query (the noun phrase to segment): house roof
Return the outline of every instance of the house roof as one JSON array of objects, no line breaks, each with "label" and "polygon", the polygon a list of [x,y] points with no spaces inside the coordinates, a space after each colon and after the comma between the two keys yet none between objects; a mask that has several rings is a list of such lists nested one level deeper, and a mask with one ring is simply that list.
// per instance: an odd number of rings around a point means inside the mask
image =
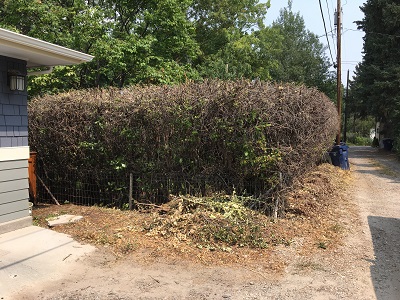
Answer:
[{"label": "house roof", "polygon": [[10,57],[27,61],[27,67],[51,66],[64,65],[72,65],[92,61],[93,56],[77,51],[63,47],[37,39],[0,28],[0,55]]}]

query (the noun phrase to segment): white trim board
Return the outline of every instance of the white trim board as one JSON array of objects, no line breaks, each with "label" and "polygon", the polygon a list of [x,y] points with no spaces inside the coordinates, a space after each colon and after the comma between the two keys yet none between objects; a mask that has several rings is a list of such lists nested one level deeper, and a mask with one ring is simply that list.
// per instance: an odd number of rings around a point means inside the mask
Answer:
[{"label": "white trim board", "polygon": [[29,159],[30,155],[30,151],[29,146],[25,146],[21,147],[0,147],[0,162],[8,161]]},{"label": "white trim board", "polygon": [[77,51],[54,44],[50,43],[24,35],[0,28],[0,55],[10,57],[27,61],[27,67],[47,66],[68,65],[72,65],[91,61],[94,57],[90,55]]}]

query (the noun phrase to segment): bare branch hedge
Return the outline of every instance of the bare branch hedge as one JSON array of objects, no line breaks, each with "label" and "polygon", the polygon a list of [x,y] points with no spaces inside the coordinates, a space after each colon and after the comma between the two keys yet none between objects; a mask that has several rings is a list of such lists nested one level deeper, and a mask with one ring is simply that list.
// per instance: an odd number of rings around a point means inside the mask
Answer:
[{"label": "bare branch hedge", "polygon": [[[58,95],[49,95],[31,100],[29,104],[29,137],[32,150],[37,151],[46,174],[53,182],[62,181],[66,174],[73,174],[74,181],[69,184],[78,188],[87,182],[96,183],[100,191],[108,192],[125,188],[104,178],[108,174],[124,176],[133,172],[135,176],[136,197],[155,202],[154,194],[162,194],[166,201],[170,193],[182,193],[182,187],[192,186],[203,195],[218,192],[251,195],[262,201],[264,209],[281,191],[290,186],[293,181],[316,165],[325,151],[330,147],[338,125],[338,117],[335,107],[325,95],[317,90],[291,84],[282,85],[264,82],[234,81],[229,82],[214,80],[201,83],[192,83],[176,86],[136,86],[120,90],[112,88],[76,91]],[[149,177],[159,176],[169,179],[158,186],[151,186]]]}]

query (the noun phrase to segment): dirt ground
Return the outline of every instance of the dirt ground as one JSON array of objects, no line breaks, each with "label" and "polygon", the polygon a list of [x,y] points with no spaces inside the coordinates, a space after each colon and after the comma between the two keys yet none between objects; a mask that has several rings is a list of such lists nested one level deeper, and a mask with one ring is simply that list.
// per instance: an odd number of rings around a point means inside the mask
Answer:
[{"label": "dirt ground", "polygon": [[[259,251],[257,258],[258,264],[207,264],[206,261],[192,260],[180,256],[163,257],[143,248],[122,259],[118,259],[103,247],[82,262],[80,267],[60,280],[50,282],[14,296],[16,299],[195,299],[367,299],[388,300],[400,299],[400,195],[399,191],[400,175],[400,165],[392,154],[369,147],[350,147],[351,173],[354,179],[350,191],[343,191],[346,201],[340,204],[340,220],[337,221],[344,235],[343,242],[334,248],[320,249],[310,254],[299,251],[307,241],[297,238],[292,241],[290,245],[279,245],[269,252]],[[270,267],[269,261],[283,261],[282,267]],[[246,254],[239,252],[246,260]]]}]

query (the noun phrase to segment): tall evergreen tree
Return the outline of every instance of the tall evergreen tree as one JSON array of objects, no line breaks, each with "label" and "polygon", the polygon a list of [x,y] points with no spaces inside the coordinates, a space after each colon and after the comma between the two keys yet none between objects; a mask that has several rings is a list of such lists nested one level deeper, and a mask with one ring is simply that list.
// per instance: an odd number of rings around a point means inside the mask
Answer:
[{"label": "tall evergreen tree", "polygon": [[[397,123],[400,116],[400,50],[399,46],[400,42],[400,2],[391,0],[369,0],[360,8],[364,13],[364,17],[362,21],[357,22],[359,29],[365,31],[363,51],[364,53],[362,62],[356,67],[356,77],[352,85],[353,98],[356,103],[354,106],[358,111],[361,116],[371,115],[388,125],[385,133],[386,137],[392,134],[394,130],[399,131]],[[390,126],[392,123],[394,127]]]}]

